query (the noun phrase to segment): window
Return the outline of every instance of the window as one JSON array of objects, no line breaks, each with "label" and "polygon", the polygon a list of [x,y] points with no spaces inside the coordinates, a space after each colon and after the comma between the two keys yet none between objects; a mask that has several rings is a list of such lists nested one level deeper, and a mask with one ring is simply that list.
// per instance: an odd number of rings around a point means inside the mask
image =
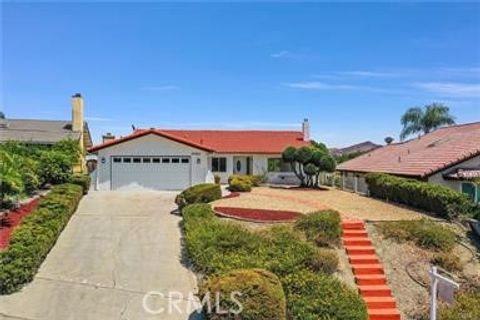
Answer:
[{"label": "window", "polygon": [[113,160],[113,162],[118,163],[122,162],[121,161],[121,158],[117,157],[114,157]]},{"label": "window", "polygon": [[140,163],[141,162],[141,158],[133,158],[133,163]]},{"label": "window", "polygon": [[189,159],[187,158],[182,158],[181,161],[181,163],[189,163]]},{"label": "window", "polygon": [[123,158],[123,163],[131,163],[131,158]]},{"label": "window", "polygon": [[226,158],[224,157],[216,157],[212,158],[212,172],[226,172]]},{"label": "window", "polygon": [[151,162],[151,158],[143,158],[143,163],[150,163]]},{"label": "window", "polygon": [[172,163],[179,163],[180,161],[180,159],[178,158],[172,158]]},{"label": "window", "polygon": [[279,158],[269,158],[268,161],[268,172],[292,172],[290,163],[283,161],[283,159]]},{"label": "window", "polygon": [[160,158],[153,158],[152,161],[154,163],[160,163]]},{"label": "window", "polygon": [[162,158],[162,163],[170,163],[170,158]]}]

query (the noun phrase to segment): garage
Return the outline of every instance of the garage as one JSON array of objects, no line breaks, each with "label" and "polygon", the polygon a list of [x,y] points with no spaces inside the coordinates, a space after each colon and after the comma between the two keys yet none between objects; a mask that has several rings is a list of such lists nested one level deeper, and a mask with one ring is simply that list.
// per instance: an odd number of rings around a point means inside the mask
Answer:
[{"label": "garage", "polygon": [[181,190],[191,185],[191,158],[188,156],[132,156],[119,155],[115,156],[111,156],[111,190],[123,188],[141,187],[150,189],[163,190]]}]

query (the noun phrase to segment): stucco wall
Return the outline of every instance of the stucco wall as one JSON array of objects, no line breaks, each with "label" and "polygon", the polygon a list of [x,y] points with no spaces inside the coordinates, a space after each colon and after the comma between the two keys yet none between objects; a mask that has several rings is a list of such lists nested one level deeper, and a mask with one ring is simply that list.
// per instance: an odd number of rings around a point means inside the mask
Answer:
[{"label": "stucco wall", "polygon": [[221,178],[221,183],[227,183],[229,176],[233,174],[234,158],[237,157],[251,156],[253,160],[251,164],[252,174],[257,175],[262,175],[266,174],[268,183],[277,184],[298,184],[299,180],[298,179],[293,172],[268,172],[268,158],[281,158],[281,155],[263,154],[250,155],[240,154],[215,154],[209,156],[209,168],[211,168],[211,157],[226,157],[226,172],[212,172],[216,175],[219,175]]},{"label": "stucco wall", "polygon": [[470,168],[471,169],[480,169],[480,155],[471,159],[437,173],[429,177],[428,182],[439,185],[443,185],[448,187],[456,191],[461,192],[461,181],[444,180],[443,176],[444,174],[449,172],[454,171],[458,168],[466,169]]},{"label": "stucco wall", "polygon": [[204,182],[208,170],[207,157],[207,153],[203,151],[174,141],[152,134],[121,143],[98,151],[98,164],[96,172],[96,182],[97,190],[110,190],[111,176],[111,156],[128,156],[132,155],[147,156],[153,156],[157,155],[164,156],[171,156],[175,155],[186,156],[190,156],[192,169],[191,181],[192,185]]}]

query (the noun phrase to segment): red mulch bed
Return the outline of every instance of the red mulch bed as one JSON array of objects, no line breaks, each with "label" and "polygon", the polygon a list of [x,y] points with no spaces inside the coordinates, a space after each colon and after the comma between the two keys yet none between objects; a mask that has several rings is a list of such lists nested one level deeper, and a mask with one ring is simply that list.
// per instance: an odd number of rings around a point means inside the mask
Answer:
[{"label": "red mulch bed", "polygon": [[285,187],[279,186],[281,187],[272,187],[270,188],[277,189],[281,189],[295,191],[327,191],[330,189],[323,187],[313,188],[299,187],[301,186],[291,187]]},{"label": "red mulch bed", "polygon": [[244,208],[224,207],[215,207],[214,210],[218,215],[225,217],[248,221],[257,222],[265,222],[269,223],[276,222],[287,222],[295,220],[302,215],[301,213],[292,211],[275,210],[257,209]]},{"label": "red mulch bed", "polygon": [[221,198],[224,199],[235,198],[240,196],[240,193],[238,192],[231,192],[231,193]]},{"label": "red mulch bed", "polygon": [[0,218],[0,249],[3,249],[7,247],[9,243],[11,235],[15,227],[20,224],[24,217],[31,213],[35,209],[38,204],[39,199],[37,198],[15,210],[10,211],[2,216]]}]

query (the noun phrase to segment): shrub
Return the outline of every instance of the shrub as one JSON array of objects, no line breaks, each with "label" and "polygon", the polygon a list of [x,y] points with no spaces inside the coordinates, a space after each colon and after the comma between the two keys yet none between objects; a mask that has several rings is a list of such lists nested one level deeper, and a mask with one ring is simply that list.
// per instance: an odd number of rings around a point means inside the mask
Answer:
[{"label": "shrub", "polygon": [[76,184],[82,186],[84,195],[85,194],[87,194],[91,185],[91,177],[88,175],[83,175],[78,174],[74,175],[70,178],[69,183]]},{"label": "shrub", "polygon": [[463,265],[459,257],[456,255],[450,252],[442,252],[438,253],[435,253],[431,260],[431,263],[437,265],[446,270],[452,272],[458,271],[462,271],[463,267]]},{"label": "shrub", "polygon": [[[249,270],[240,270],[232,271],[222,275],[210,277],[200,288],[200,294],[203,302],[207,294],[209,299],[210,305],[204,306],[207,319],[213,320],[232,319],[238,318],[244,320],[286,320],[286,301],[282,286],[277,276],[265,270],[259,269],[251,269]],[[219,302],[215,301],[215,294],[219,292]],[[217,311],[231,311],[230,310],[234,312],[221,313]],[[235,311],[242,311],[236,316]],[[238,300],[238,303],[232,299],[232,293],[234,299]],[[242,294],[237,296],[236,292]]]},{"label": "shrub", "polygon": [[386,222],[378,224],[380,232],[386,237],[394,239],[398,241],[413,241],[418,246],[429,249],[449,251],[455,246],[456,236],[454,232],[448,228],[443,226],[440,224],[428,219],[421,219],[423,220],[411,221],[406,221]]},{"label": "shrub", "polygon": [[215,184],[220,184],[221,182],[221,176],[220,176],[216,174],[214,176],[214,180]]},{"label": "shrub", "polygon": [[341,220],[338,212],[333,210],[326,210],[308,214],[303,216],[296,221],[295,225],[295,229],[300,230],[305,233],[305,235],[309,241],[314,241],[317,245],[321,246],[338,245],[342,234]]},{"label": "shrub", "polygon": [[366,176],[366,180],[369,186],[370,195],[374,197],[408,205],[423,210],[435,213],[444,218],[454,218],[459,215],[474,216],[479,214],[480,210],[480,206],[474,204],[467,196],[457,192],[447,187],[427,183],[416,180],[397,177],[385,174],[371,173]]},{"label": "shrub", "polygon": [[367,320],[367,311],[365,303],[358,293],[344,284],[334,277],[322,275],[318,275],[305,270],[286,275],[282,280],[287,298],[287,306],[292,319],[313,320]]},{"label": "shrub", "polygon": [[200,203],[206,203],[214,201],[220,199],[222,195],[220,186],[217,184],[213,184],[206,183],[195,185],[186,189],[176,197],[175,201],[180,209],[189,204]]},{"label": "shrub", "polygon": [[266,177],[263,175],[243,175],[235,174],[230,176],[229,175],[228,182],[230,186],[232,182],[232,181],[236,180],[243,183],[243,184],[247,184],[251,187],[257,187],[261,185],[265,181]]},{"label": "shrub", "polygon": [[310,262],[308,263],[313,271],[322,273],[327,274],[332,274],[336,272],[338,268],[339,260],[337,255],[335,251],[322,248],[319,248],[310,258]]},{"label": "shrub", "polygon": [[20,225],[14,231],[8,249],[0,253],[0,293],[4,294],[11,293],[17,290],[24,284],[30,282],[53,245],[75,210],[82,195],[82,189],[79,185],[65,184],[53,188],[40,202],[38,206],[31,214],[24,218]]},{"label": "shrub", "polygon": [[66,154],[59,151],[49,150],[42,152],[39,158],[39,170],[42,182],[45,183],[55,184],[59,184],[67,182],[70,178],[72,174],[72,167],[73,165],[71,157]]},{"label": "shrub", "polygon": [[233,192],[250,192],[252,188],[252,183],[247,180],[243,180],[238,178],[234,178],[230,180],[229,185],[229,190]]},{"label": "shrub", "polygon": [[349,289],[333,277],[325,273],[332,273],[336,268],[337,258],[335,252],[324,249],[320,249],[305,241],[290,226],[275,226],[266,230],[253,232],[239,224],[222,221],[215,217],[210,205],[197,205],[186,206],[183,211],[184,221],[185,240],[187,251],[193,263],[198,270],[208,275],[224,273],[239,269],[261,268],[272,272],[279,277],[287,294],[288,312],[292,319],[312,320],[317,319],[360,319],[364,320],[367,316],[365,305],[356,292]]},{"label": "shrub", "polygon": [[440,307],[438,320],[476,320],[480,319],[480,293],[473,293],[471,294],[462,294],[458,296],[455,303],[451,306],[443,305]]}]

